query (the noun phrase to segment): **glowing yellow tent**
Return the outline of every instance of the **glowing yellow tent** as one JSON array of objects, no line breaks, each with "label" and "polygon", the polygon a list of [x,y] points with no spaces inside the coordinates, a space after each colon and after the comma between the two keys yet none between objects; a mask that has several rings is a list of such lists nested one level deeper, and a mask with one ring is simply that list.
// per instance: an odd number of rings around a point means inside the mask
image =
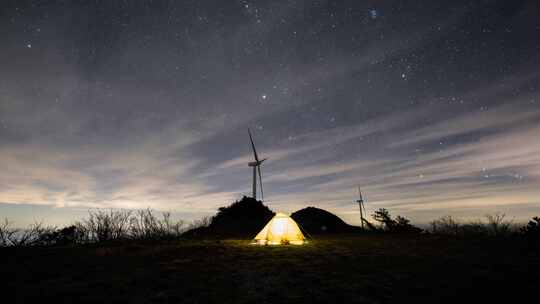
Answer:
[{"label": "glowing yellow tent", "polygon": [[256,244],[267,245],[289,244],[300,245],[304,243],[305,238],[296,222],[286,214],[281,213],[277,213],[257,235],[254,239]]}]

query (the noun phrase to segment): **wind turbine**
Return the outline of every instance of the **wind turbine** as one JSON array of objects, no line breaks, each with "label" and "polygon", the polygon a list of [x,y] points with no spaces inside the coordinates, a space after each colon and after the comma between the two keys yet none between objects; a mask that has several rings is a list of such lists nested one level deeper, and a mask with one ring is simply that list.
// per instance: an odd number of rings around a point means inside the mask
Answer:
[{"label": "wind turbine", "polygon": [[361,190],[359,185],[358,187],[359,199],[355,201],[359,204],[360,213],[361,225],[362,229],[364,229],[364,223],[365,219],[364,218],[364,214],[366,213],[364,203]]},{"label": "wind turbine", "polygon": [[252,193],[252,197],[257,200],[257,171],[258,171],[261,193],[261,201],[265,199],[264,198],[262,183],[261,164],[268,158],[266,158],[259,160],[254,143],[252,137],[251,133],[249,128],[248,127],[248,132],[255,160],[256,161],[250,162],[249,161],[248,166],[253,167],[253,176]]}]

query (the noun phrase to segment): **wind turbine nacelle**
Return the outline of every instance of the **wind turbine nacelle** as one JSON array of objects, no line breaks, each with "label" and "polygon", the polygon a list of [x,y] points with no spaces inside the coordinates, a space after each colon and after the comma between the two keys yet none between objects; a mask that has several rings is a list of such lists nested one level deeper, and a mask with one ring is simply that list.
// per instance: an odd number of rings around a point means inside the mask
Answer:
[{"label": "wind turbine nacelle", "polygon": [[266,159],[266,158],[258,161],[250,162],[247,164],[251,167],[253,167],[261,165]]}]

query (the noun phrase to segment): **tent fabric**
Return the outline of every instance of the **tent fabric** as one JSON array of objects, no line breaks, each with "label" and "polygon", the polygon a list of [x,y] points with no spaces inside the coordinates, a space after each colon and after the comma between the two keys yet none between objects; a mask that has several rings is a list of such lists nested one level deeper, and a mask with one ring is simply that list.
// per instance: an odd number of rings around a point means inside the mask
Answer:
[{"label": "tent fabric", "polygon": [[289,216],[283,213],[277,213],[256,236],[254,239],[256,244],[267,245],[289,244],[300,245],[304,243],[305,238],[296,222]]}]

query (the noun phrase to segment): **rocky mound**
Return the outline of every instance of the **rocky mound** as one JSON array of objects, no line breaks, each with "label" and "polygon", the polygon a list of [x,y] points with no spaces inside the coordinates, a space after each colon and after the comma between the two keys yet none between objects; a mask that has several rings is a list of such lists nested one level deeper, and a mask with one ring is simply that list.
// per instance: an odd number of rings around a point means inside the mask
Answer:
[{"label": "rocky mound", "polygon": [[272,211],[260,201],[245,196],[240,200],[226,207],[220,207],[217,214],[211,218],[210,224],[206,227],[200,227],[189,230],[184,235],[189,237],[192,236],[215,237],[219,238],[234,237],[254,237],[274,215],[274,212]]},{"label": "rocky mound", "polygon": [[325,210],[313,207],[308,207],[294,212],[291,216],[302,228],[310,234],[331,233],[340,233],[358,231],[359,227],[352,226],[346,223],[337,216]]}]

